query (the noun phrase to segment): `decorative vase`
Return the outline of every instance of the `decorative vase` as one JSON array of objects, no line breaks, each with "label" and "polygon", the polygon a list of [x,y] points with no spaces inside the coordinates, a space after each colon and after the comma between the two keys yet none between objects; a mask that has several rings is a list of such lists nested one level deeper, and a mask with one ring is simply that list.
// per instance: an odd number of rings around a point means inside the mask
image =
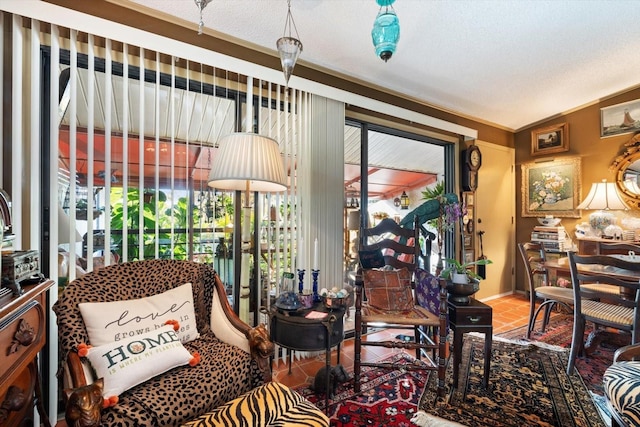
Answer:
[{"label": "decorative vase", "polygon": [[455,283],[452,281],[447,281],[448,300],[456,304],[460,305],[464,305],[469,304],[469,297],[475,293],[479,290],[479,280],[475,279],[470,279],[469,283]]}]

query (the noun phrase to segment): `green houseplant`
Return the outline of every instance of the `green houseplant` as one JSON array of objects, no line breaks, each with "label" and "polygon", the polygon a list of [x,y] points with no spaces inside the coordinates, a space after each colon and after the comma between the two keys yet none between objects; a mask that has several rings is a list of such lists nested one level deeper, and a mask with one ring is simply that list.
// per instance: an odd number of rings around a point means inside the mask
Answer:
[{"label": "green houseplant", "polygon": [[446,265],[448,266],[441,271],[440,276],[445,279],[453,281],[457,279],[456,275],[462,275],[466,276],[466,281],[464,278],[464,283],[468,283],[471,279],[480,280],[483,278],[477,274],[473,268],[477,265],[485,265],[493,263],[488,259],[481,259],[469,262],[462,263],[455,259],[451,258],[446,258]]},{"label": "green houseplant", "polygon": [[484,259],[462,263],[455,259],[448,258],[446,261],[447,267],[441,271],[440,276],[447,281],[448,300],[462,306],[470,303],[469,297],[474,294],[479,290],[479,284],[482,277],[475,272],[473,267],[477,265],[484,265],[491,264],[492,260]]}]

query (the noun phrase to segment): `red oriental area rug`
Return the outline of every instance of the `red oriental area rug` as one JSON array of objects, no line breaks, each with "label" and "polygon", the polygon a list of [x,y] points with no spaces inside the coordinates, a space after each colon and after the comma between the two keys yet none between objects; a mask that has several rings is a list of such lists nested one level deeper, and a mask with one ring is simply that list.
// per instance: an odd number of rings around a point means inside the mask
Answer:
[{"label": "red oriental area rug", "polygon": [[[361,382],[362,391],[355,396],[353,392],[353,379],[343,384],[338,385],[335,395],[329,401],[329,409],[326,413],[331,420],[331,427],[356,426],[414,426],[409,422],[417,410],[417,406],[429,376],[422,372],[399,370],[390,371],[377,368],[364,367]],[[295,389],[322,410],[326,410],[324,394],[317,395],[308,386]],[[422,363],[405,353],[399,353],[390,357],[387,361],[394,360],[405,364]]]}]

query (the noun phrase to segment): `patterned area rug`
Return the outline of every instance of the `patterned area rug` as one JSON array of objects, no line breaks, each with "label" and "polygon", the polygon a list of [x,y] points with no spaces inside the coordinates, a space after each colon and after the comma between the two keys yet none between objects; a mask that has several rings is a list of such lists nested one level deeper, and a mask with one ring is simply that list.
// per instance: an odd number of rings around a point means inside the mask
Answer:
[{"label": "patterned area rug", "polygon": [[[576,361],[576,368],[586,384],[588,389],[599,396],[604,394],[602,386],[602,376],[604,372],[612,363],[614,353],[619,347],[629,344],[629,335],[618,334],[613,340],[603,341],[590,357],[578,357]],[[559,314],[552,318],[545,332],[541,332],[541,322],[537,323],[529,340],[526,339],[527,326],[521,327],[499,335],[499,336],[513,340],[521,340],[525,342],[538,342],[570,349],[572,339],[573,315]],[[592,324],[587,323],[585,330],[585,339],[593,330]]]},{"label": "patterned area rug", "polygon": [[[474,427],[521,427],[525,426],[600,427],[605,425],[583,380],[578,374],[566,376],[567,352],[531,345],[526,345],[494,339],[492,349],[491,370],[488,390],[482,387],[484,339],[471,335],[465,336],[459,374],[459,384],[457,390],[451,390],[447,399],[438,401],[436,394],[436,375],[431,375],[419,405],[420,409],[440,417]],[[451,385],[452,369],[450,362],[447,373],[447,382]]]},{"label": "patterned area rug", "polygon": [[[327,413],[331,420],[331,426],[340,427],[345,426],[412,426],[410,420],[417,410],[418,402],[426,384],[427,376],[422,373],[414,371],[395,371],[383,370],[376,368],[364,367],[361,382],[361,393],[354,395],[353,390],[353,380],[338,386],[334,397],[329,400],[329,409]],[[295,389],[321,409],[325,411],[325,401],[324,394],[317,395],[308,386]],[[389,358],[406,364],[420,363],[406,353],[399,353]]]}]

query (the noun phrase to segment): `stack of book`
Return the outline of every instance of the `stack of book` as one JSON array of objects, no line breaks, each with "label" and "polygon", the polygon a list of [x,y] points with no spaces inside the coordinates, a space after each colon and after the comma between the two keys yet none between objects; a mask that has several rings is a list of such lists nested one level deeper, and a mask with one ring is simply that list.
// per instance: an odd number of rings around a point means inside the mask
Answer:
[{"label": "stack of book", "polygon": [[535,226],[531,234],[531,241],[534,242],[541,243],[546,251],[563,252],[571,248],[571,242],[563,226]]}]

